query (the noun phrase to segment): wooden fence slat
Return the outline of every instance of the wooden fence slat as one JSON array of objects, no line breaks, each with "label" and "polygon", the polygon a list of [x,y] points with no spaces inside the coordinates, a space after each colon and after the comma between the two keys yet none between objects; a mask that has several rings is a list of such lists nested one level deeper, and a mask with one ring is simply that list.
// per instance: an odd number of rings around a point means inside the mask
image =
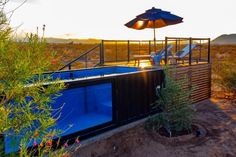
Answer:
[{"label": "wooden fence slat", "polygon": [[[180,83],[181,87],[185,90],[191,89],[189,88],[192,87],[191,99],[193,102],[197,102],[208,98],[210,97],[211,88],[210,90],[211,78],[211,65],[209,64],[204,64],[200,65],[196,65],[183,67],[177,67],[175,73],[171,75],[176,81]],[[183,82],[184,79],[186,79],[186,82]]]}]

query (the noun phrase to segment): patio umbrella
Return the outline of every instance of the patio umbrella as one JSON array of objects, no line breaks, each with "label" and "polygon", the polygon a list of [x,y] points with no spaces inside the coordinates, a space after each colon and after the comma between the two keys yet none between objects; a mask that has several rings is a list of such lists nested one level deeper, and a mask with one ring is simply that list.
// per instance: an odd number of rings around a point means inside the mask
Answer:
[{"label": "patio umbrella", "polygon": [[183,22],[183,18],[180,17],[172,14],[170,12],[164,11],[160,9],[153,7],[152,9],[146,10],[146,12],[137,16],[135,16],[137,17],[124,25],[127,26],[127,27],[135,29],[140,30],[147,28],[153,28],[154,32],[154,50],[156,51],[156,30],[154,29],[176,24]]}]

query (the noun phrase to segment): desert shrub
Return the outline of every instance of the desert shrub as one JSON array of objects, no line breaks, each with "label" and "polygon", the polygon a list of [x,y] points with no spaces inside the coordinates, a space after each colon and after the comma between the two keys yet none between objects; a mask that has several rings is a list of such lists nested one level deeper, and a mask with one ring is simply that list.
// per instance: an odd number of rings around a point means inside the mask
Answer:
[{"label": "desert shrub", "polygon": [[229,58],[225,58],[217,62],[217,65],[213,66],[213,72],[216,76],[216,80],[215,78],[214,83],[224,91],[229,93],[233,93],[231,94],[236,95],[236,62],[233,60]]},{"label": "desert shrub", "polygon": [[215,92],[220,94],[222,95],[215,95],[220,97],[225,96],[235,96],[236,92],[235,76],[236,74],[236,60],[233,58],[235,58],[236,46],[234,45],[214,45],[211,47],[212,51],[212,88],[213,92]]},{"label": "desert shrub", "polygon": [[[43,157],[47,156],[48,157],[70,157],[70,154],[76,151],[78,151],[81,145],[80,142],[79,137],[76,138],[75,141],[70,141],[73,142],[73,149],[69,148],[68,143],[68,141],[67,141],[63,143],[60,141],[60,137],[57,141],[53,140],[53,139],[55,135],[55,131],[51,131],[53,132],[48,132],[45,136],[40,139],[40,142],[37,143],[35,140],[33,146],[31,149],[27,149],[22,145],[20,145],[20,151],[19,155],[22,157],[33,157],[31,156]],[[25,143],[28,142],[26,139]],[[13,155],[15,155],[14,153]]]},{"label": "desert shrub", "polygon": [[178,132],[180,131],[187,130],[191,131],[193,115],[194,111],[191,106],[191,102],[190,97],[191,91],[187,89],[185,89],[180,85],[187,81],[186,77],[184,77],[177,81],[173,79],[173,76],[175,72],[175,69],[165,68],[165,86],[162,88],[157,87],[157,92],[158,100],[155,102],[154,107],[158,107],[162,112],[155,115],[151,117],[148,121],[147,125],[149,129],[153,129],[159,131],[160,128],[165,128],[169,133],[171,136],[171,132],[174,131]]},{"label": "desert shrub", "polygon": [[228,91],[234,94],[235,96],[236,94],[236,71],[231,71],[233,72],[226,73],[222,78],[222,83],[221,83],[227,91]]},{"label": "desert shrub", "polygon": [[[57,130],[50,130],[51,127],[55,125],[57,116],[52,115],[53,111],[50,104],[59,96],[58,92],[64,88],[64,84],[57,81],[46,85],[44,84],[52,79],[49,77],[44,77],[42,73],[50,69],[51,64],[50,59],[54,57],[45,52],[45,48],[46,44],[44,40],[36,35],[28,34],[22,42],[17,42],[12,36],[13,31],[10,26],[7,18],[4,13],[4,5],[9,1],[0,1],[0,72],[0,134],[4,134],[6,136],[12,137],[12,147],[19,147],[19,142],[21,147],[20,155],[25,157],[29,153],[27,149],[28,143],[33,140],[42,140],[52,131],[57,135]],[[18,141],[20,136],[20,141]]]}]

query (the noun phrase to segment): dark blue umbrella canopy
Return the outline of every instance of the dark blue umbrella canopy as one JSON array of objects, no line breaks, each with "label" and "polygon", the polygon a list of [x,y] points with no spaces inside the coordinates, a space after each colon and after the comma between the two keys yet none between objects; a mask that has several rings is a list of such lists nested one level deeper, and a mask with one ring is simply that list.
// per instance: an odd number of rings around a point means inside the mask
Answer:
[{"label": "dark blue umbrella canopy", "polygon": [[183,18],[170,13],[171,12],[161,10],[154,7],[152,9],[146,10],[146,12],[137,16],[135,16],[137,17],[124,25],[127,26],[127,27],[135,29],[140,30],[147,28],[153,28],[154,30],[154,51],[156,51],[156,47],[155,28],[159,28],[167,26],[176,24],[181,23],[183,22]]},{"label": "dark blue umbrella canopy", "polygon": [[137,17],[124,25],[127,26],[127,27],[140,30],[146,28],[159,28],[171,25],[177,24],[183,22],[183,18],[170,13],[171,12],[164,11],[160,9],[158,9],[153,7],[152,9],[146,10],[146,12],[137,16],[135,16]]}]

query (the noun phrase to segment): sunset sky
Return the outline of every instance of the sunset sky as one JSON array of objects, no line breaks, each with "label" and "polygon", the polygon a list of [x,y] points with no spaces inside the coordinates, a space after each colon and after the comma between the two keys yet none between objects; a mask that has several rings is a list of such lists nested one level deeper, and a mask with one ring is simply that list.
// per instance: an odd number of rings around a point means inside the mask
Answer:
[{"label": "sunset sky", "polygon": [[[46,24],[46,31],[45,36],[50,37],[75,38],[89,38],[112,39],[153,39],[153,33],[152,29],[136,30],[129,29],[123,25],[132,19],[137,15],[140,14],[153,7],[159,8],[163,10],[169,11],[174,14],[184,18],[184,23],[159,29],[157,31],[157,38],[162,40],[165,36],[202,37],[207,37],[214,38],[222,34],[229,34],[236,33],[236,22],[235,18],[236,14],[236,0],[154,0],[29,0],[22,6],[16,10],[11,20],[11,26],[17,29],[18,33],[31,32],[36,32],[37,25],[40,29],[40,33],[42,33],[42,25]],[[24,0],[10,0],[6,8],[8,12],[21,4]]]}]

